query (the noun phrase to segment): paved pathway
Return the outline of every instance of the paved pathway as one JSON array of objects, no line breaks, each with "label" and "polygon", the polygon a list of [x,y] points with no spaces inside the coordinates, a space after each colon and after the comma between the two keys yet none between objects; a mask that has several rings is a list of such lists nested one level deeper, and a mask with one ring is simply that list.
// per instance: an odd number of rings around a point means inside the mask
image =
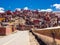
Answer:
[{"label": "paved pathway", "polygon": [[29,40],[29,31],[18,31],[17,33],[9,35],[3,38],[0,38],[0,45],[30,45]]}]

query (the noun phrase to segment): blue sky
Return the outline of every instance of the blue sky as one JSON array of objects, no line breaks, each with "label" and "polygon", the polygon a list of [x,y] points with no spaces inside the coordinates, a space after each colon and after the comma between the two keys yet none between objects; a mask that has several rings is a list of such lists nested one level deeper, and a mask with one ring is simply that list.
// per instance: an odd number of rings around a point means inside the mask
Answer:
[{"label": "blue sky", "polygon": [[30,9],[46,9],[50,8],[54,10],[56,10],[56,8],[51,6],[51,5],[56,4],[60,4],[60,0],[0,0],[0,7],[6,8],[4,9],[6,10],[10,10],[8,9],[13,10],[16,8],[21,8],[28,7]]}]

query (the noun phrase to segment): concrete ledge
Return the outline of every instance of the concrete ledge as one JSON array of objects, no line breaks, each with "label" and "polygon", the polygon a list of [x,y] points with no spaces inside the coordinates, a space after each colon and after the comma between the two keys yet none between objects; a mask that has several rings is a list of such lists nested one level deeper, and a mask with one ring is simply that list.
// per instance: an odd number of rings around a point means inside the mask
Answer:
[{"label": "concrete ledge", "polygon": [[[42,38],[42,42],[43,41],[48,45],[54,45],[54,43],[53,38],[43,35],[37,33],[33,33],[36,34],[41,40]],[[60,45],[60,40],[56,39],[55,40],[56,44],[55,42],[56,45]]]}]

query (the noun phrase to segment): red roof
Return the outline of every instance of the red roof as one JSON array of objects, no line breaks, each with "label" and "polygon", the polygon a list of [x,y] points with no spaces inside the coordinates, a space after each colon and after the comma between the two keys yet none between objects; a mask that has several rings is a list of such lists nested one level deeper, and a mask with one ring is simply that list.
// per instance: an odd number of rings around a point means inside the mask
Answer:
[{"label": "red roof", "polygon": [[41,21],[37,20],[32,21],[35,23],[39,23]]},{"label": "red roof", "polygon": [[9,10],[5,12],[8,14],[6,15],[12,15],[14,13]]}]

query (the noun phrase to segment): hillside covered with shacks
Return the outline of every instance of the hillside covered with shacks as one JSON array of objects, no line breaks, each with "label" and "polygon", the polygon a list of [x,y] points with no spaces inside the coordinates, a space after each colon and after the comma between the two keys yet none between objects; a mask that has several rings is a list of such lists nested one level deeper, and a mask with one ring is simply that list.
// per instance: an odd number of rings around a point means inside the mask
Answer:
[{"label": "hillside covered with shacks", "polygon": [[[60,23],[60,18],[58,14],[60,13],[55,12],[51,11],[53,12],[47,12],[36,10],[29,10],[19,9],[21,10],[16,9],[15,11],[8,10],[2,13],[0,13],[0,21],[1,23],[0,24],[3,25],[2,23],[5,22],[12,22],[14,19],[19,18],[25,21],[22,21],[25,23],[22,25],[34,25],[34,27],[39,28],[44,28],[58,26]],[[21,21],[21,20],[20,19],[20,21]],[[21,25],[21,24],[20,23],[20,25]]]}]

